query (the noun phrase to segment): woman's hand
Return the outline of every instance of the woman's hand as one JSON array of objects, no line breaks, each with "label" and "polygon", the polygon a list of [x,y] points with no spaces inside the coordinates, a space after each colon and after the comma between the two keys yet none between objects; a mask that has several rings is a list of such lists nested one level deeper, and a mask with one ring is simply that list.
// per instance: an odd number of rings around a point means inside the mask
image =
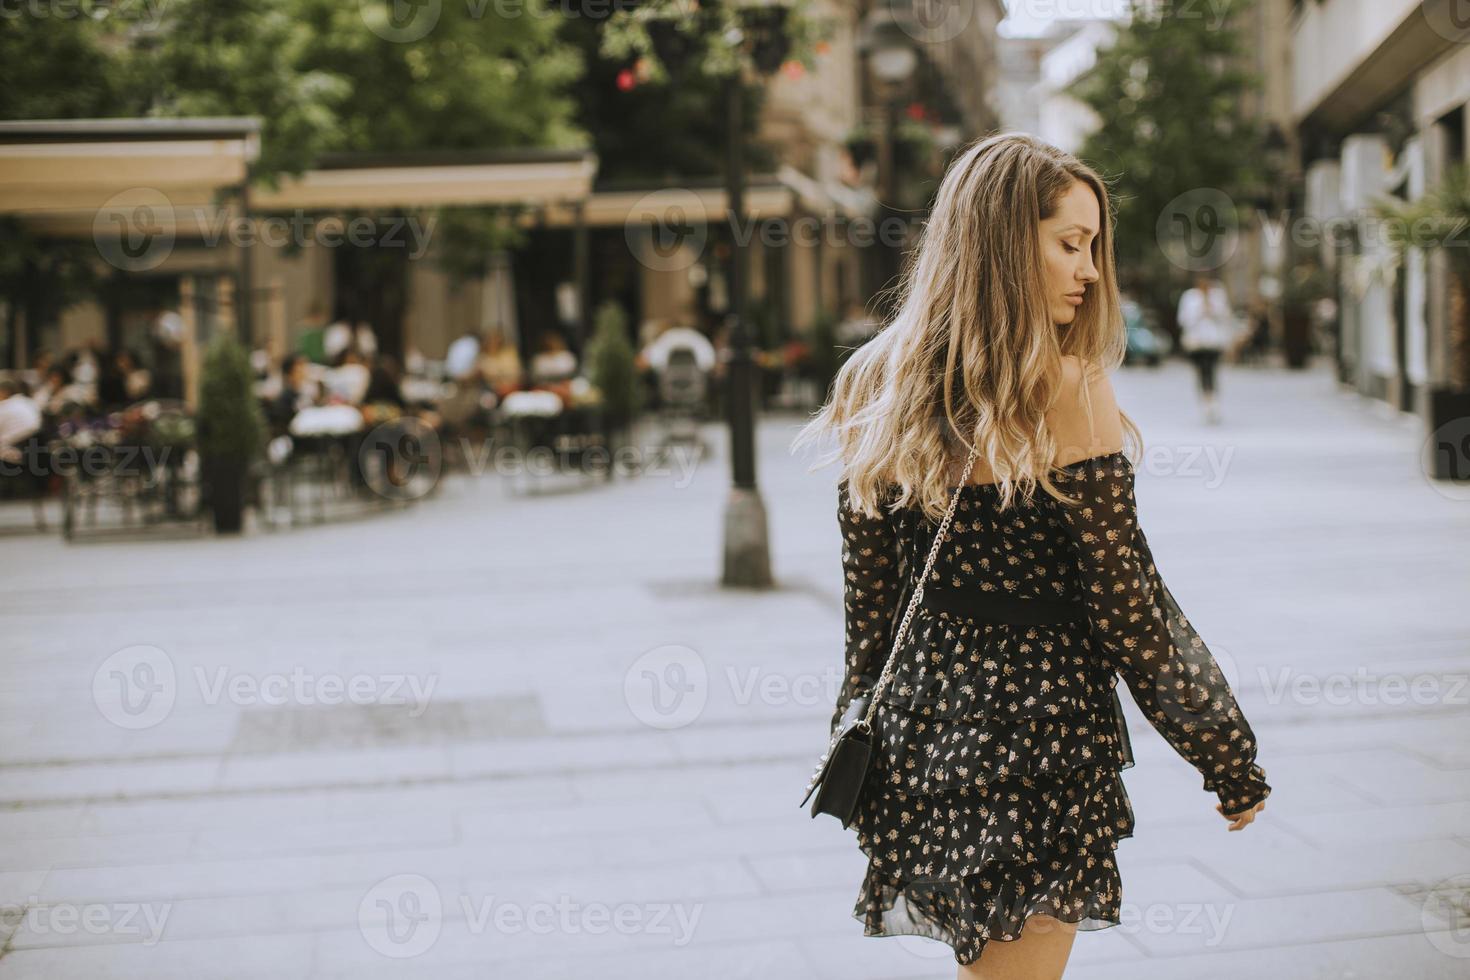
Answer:
[{"label": "woman's hand", "polygon": [[1217,803],[1215,808],[1230,824],[1228,831],[1238,831],[1253,822],[1255,815],[1264,809],[1266,801],[1263,800],[1251,808],[1234,814],[1225,814],[1222,805]]}]

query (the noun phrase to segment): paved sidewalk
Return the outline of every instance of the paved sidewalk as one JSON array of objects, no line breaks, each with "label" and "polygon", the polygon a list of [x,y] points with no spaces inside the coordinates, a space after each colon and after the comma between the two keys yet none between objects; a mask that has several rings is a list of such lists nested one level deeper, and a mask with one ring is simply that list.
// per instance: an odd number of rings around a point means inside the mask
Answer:
[{"label": "paved sidewalk", "polygon": [[[779,589],[734,593],[716,587],[728,468],[720,426],[705,463],[580,490],[514,497],[492,476],[453,478],[433,502],[361,522],[243,538],[66,546],[51,537],[6,540],[0,664],[0,979],[291,977],[952,978],[950,949],[926,940],[865,938],[851,911],[864,865],[848,831],[796,808],[824,736],[842,648],[834,469],[811,472],[786,450],[797,419],[765,417],[758,438]],[[1186,364],[1119,374],[1119,396],[1153,448],[1140,467],[1140,508],[1164,578],[1229,673],[1259,737],[1274,796],[1252,828],[1229,834],[1195,775],[1125,700],[1139,764],[1125,775],[1139,827],[1119,848],[1127,923],[1077,937],[1069,979],[1470,976],[1470,548],[1470,504],[1434,488],[1419,474],[1420,424],[1338,391],[1327,373],[1227,368],[1222,377],[1224,425],[1200,425]]]}]

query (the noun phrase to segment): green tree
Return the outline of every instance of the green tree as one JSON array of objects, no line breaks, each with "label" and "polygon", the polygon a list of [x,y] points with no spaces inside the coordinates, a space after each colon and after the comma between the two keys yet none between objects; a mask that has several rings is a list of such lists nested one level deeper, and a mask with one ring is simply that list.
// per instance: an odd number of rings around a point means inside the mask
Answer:
[{"label": "green tree", "polygon": [[1077,154],[1098,168],[1113,188],[1117,232],[1115,250],[1122,281],[1166,323],[1173,323],[1175,291],[1186,285],[1192,268],[1207,267],[1210,259],[1182,263],[1164,250],[1182,245],[1177,236],[1185,236],[1197,255],[1207,246],[1223,252],[1224,233],[1239,226],[1242,215],[1230,202],[1247,200],[1247,189],[1264,179],[1257,165],[1264,136],[1261,125],[1243,112],[1241,104],[1259,81],[1245,66],[1248,58],[1239,24],[1255,0],[1220,0],[1207,15],[1182,4],[1142,5],[1129,23],[1120,27],[1116,45],[1100,53],[1095,67],[1074,84],[1072,91],[1099,116],[1101,124]]},{"label": "green tree", "polygon": [[585,356],[589,380],[601,391],[606,422],[610,429],[622,429],[631,423],[641,408],[642,390],[635,363],[635,352],[628,336],[627,313],[614,301],[605,301],[596,311],[594,336],[589,342]]},{"label": "green tree", "polygon": [[[0,30],[0,120],[24,120],[112,116],[129,110],[125,65],[115,54],[114,35],[108,26],[89,17],[37,17],[28,10],[16,10],[16,16],[6,17]],[[68,307],[91,296],[97,284],[96,251],[89,242],[55,238],[35,232],[20,220],[0,218],[0,298],[4,321],[2,364],[17,366],[18,339],[23,323],[29,337],[28,349],[34,354],[41,326],[54,322]]]}]

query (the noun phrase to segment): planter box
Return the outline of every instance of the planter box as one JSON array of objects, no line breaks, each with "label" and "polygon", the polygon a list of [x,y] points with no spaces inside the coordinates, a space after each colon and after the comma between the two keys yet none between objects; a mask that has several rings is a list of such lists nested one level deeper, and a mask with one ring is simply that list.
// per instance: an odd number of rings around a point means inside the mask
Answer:
[{"label": "planter box", "polygon": [[1470,481],[1470,389],[1434,388],[1428,392],[1426,421],[1430,434],[1425,450],[1429,457],[1426,463],[1426,472],[1435,480]]}]

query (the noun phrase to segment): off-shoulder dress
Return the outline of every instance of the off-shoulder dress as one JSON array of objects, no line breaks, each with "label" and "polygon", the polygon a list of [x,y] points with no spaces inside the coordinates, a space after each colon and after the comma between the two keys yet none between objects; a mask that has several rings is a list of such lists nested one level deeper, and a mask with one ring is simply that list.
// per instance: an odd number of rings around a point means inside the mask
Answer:
[{"label": "off-shoulder dress", "polygon": [[[1047,914],[1093,931],[1120,923],[1121,881],[1113,851],[1134,829],[1134,814],[1119,772],[1135,764],[1115,683],[1120,675],[1151,725],[1203,776],[1203,789],[1216,794],[1227,814],[1249,809],[1272,791],[1256,758],[1256,739],[1217,663],[1162,581],[1137,517],[1134,467],[1121,451],[1062,466],[1052,480],[1081,506],[1067,508],[1038,488],[1033,502],[1000,511],[995,484],[966,484],[873,719],[879,750],[851,823],[869,863],[853,913],[869,936],[919,935],[947,942],[961,965],[978,959],[989,939],[1017,940],[1029,914]],[[831,722],[834,731],[854,694],[872,689],[892,648],[892,638],[938,527],[913,507],[871,518],[850,509],[845,478],[838,485],[845,609],[845,677]],[[1086,612],[1080,620],[1035,626],[930,605],[929,592],[985,597],[1023,610],[1069,600]]]}]

